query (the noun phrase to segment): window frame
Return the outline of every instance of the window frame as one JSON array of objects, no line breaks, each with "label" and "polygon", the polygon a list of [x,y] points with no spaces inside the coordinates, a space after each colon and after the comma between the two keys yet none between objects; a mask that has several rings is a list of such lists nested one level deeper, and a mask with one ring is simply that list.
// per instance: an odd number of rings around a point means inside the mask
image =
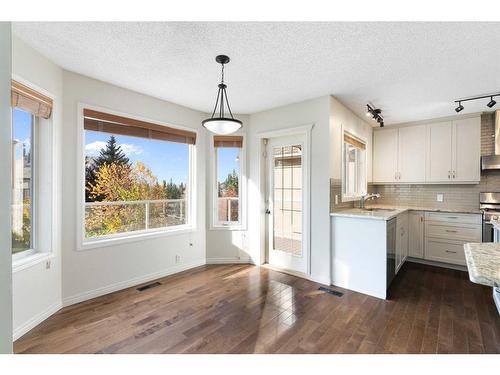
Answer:
[{"label": "window frame", "polygon": [[246,133],[242,132],[238,132],[230,135],[241,136],[243,139],[240,151],[240,168],[238,180],[239,194],[239,218],[238,222],[231,222],[227,221],[223,222],[218,220],[218,156],[217,147],[214,146],[214,133],[209,137],[210,147],[209,146],[211,163],[210,172],[211,177],[210,202],[210,230],[244,231],[247,227],[246,212],[246,187],[247,183],[246,168],[246,142],[247,140]]},{"label": "window frame", "polygon": [[141,241],[145,239],[190,233],[196,230],[197,217],[196,214],[196,182],[197,178],[196,167],[197,151],[196,144],[188,144],[189,155],[187,188],[186,201],[186,208],[187,220],[186,224],[167,227],[157,228],[127,232],[117,233],[91,238],[86,237],[85,224],[85,141],[84,116],[83,111],[85,108],[141,121],[144,121],[159,125],[195,132],[199,143],[199,134],[197,130],[189,127],[138,116],[128,113],[121,112],[106,108],[83,103],[78,103],[77,115],[78,117],[78,146],[77,169],[78,173],[77,180],[78,199],[76,199],[78,216],[77,221],[77,250],[81,251],[127,243]]},{"label": "window frame", "polygon": [[[31,230],[30,235],[30,248],[16,253],[12,253],[12,261],[16,262],[20,260],[33,255],[37,253],[36,233],[37,229],[37,222],[36,218],[37,212],[36,206],[37,206],[37,177],[38,169],[36,164],[38,159],[36,157],[38,138],[37,139],[38,132],[36,128],[39,124],[39,118],[30,112],[31,117],[31,128],[30,151],[30,164],[31,168],[30,185],[31,204],[30,211]],[[14,139],[13,134],[13,125],[14,111],[17,107],[11,107],[11,122],[12,130],[11,143]],[[20,110],[29,113],[29,112],[25,111],[20,108],[17,108]],[[14,161],[14,155],[12,158],[12,164]]]},{"label": "window frame", "polygon": [[[342,167],[341,172],[341,182],[342,180],[341,188],[341,192],[342,202],[350,202],[359,201],[363,195],[367,193],[368,185],[368,164],[367,145],[367,141],[344,129],[342,130],[341,147],[341,151],[342,155],[341,160]],[[364,152],[363,171],[365,176],[364,181],[364,185],[359,193],[354,195],[345,195],[346,187],[346,143],[344,139],[344,135],[347,135],[352,138],[364,144],[365,146]],[[359,160],[357,160],[357,170],[361,169],[359,165]]]}]

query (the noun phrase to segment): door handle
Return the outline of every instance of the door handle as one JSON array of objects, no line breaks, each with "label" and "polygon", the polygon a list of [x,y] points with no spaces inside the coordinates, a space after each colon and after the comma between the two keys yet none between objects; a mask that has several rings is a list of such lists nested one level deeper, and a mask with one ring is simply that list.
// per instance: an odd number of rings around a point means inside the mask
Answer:
[{"label": "door handle", "polygon": [[266,209],[265,211],[265,215],[266,214],[270,215],[271,213],[272,212],[268,209]]}]

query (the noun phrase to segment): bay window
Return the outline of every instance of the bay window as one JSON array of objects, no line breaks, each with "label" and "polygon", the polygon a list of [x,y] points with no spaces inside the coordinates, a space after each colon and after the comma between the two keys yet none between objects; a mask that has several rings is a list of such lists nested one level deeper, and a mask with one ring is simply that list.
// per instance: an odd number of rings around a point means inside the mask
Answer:
[{"label": "bay window", "polygon": [[92,110],[84,108],[85,157],[84,241],[124,237],[143,233],[167,231],[189,227],[191,223],[190,211],[191,207],[190,200],[191,193],[193,148],[196,140],[196,133],[184,130]]}]

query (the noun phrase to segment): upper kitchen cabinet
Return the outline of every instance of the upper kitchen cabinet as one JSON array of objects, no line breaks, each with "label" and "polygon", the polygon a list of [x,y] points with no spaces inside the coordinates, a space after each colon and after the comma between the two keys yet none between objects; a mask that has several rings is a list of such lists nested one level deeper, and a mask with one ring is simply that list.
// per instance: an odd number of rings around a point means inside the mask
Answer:
[{"label": "upper kitchen cabinet", "polygon": [[427,182],[442,183],[472,183],[480,181],[480,118],[474,117],[447,122],[428,125],[428,138],[429,150],[428,154]]},{"label": "upper kitchen cabinet", "polygon": [[453,180],[464,182],[480,182],[480,161],[481,153],[480,148],[481,126],[479,117],[471,118],[454,121],[454,166],[452,172]]},{"label": "upper kitchen cabinet", "polygon": [[426,139],[426,130],[425,125],[374,131],[373,140],[374,144],[373,165],[373,183],[420,183],[425,182]]},{"label": "upper kitchen cabinet", "polygon": [[374,130],[373,137],[373,183],[377,184],[390,183],[478,183],[480,179],[480,117],[473,117],[458,120],[402,127],[393,129]]},{"label": "upper kitchen cabinet", "polygon": [[374,131],[373,136],[373,175],[372,177],[373,183],[396,182],[398,177],[397,173],[398,143],[398,129],[388,129],[381,131]]},{"label": "upper kitchen cabinet", "polygon": [[398,152],[398,182],[415,183],[420,183],[425,182],[426,176],[426,167],[425,163],[426,157],[426,126],[424,125],[419,126],[403,127],[399,129]]},{"label": "upper kitchen cabinet", "polygon": [[428,146],[427,163],[427,182],[451,182],[454,147],[453,146],[453,122],[449,122],[435,123],[427,125],[427,132],[428,136],[427,141]]}]

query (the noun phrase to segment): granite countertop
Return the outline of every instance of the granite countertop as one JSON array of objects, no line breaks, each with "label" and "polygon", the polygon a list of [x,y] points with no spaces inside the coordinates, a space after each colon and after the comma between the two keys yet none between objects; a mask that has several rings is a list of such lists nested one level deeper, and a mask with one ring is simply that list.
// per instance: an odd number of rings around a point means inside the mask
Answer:
[{"label": "granite countertop", "polygon": [[369,209],[374,209],[373,211],[365,210],[358,208],[351,208],[334,211],[330,213],[331,216],[342,217],[351,217],[384,220],[389,220],[406,211],[419,211],[442,212],[454,213],[475,214],[481,214],[481,211],[477,210],[443,209],[439,208],[417,207],[400,206],[377,204],[372,204],[365,207]]},{"label": "granite countertop", "polygon": [[469,277],[472,282],[489,286],[500,286],[500,243],[468,243],[464,245],[466,261],[469,273]]}]

